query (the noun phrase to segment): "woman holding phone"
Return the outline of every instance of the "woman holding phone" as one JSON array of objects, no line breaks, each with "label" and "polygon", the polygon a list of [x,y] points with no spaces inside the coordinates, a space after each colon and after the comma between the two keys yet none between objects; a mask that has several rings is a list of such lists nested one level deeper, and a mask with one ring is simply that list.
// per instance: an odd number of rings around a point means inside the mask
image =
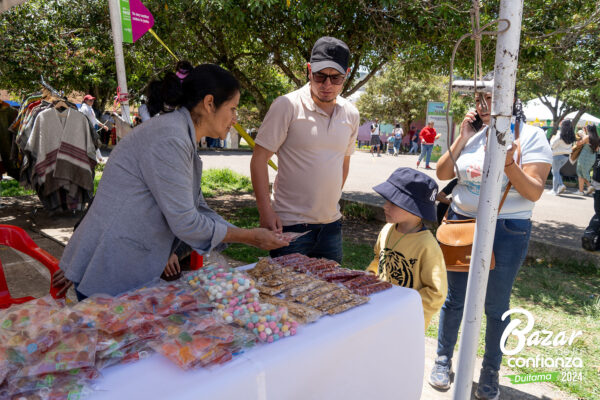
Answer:
[{"label": "woman holding phone", "polygon": [[[510,180],[512,187],[497,219],[493,248],[495,259],[495,267],[489,274],[485,303],[485,312],[487,319],[484,357],[476,396],[480,399],[497,399],[499,395],[498,373],[502,358],[500,339],[509,319],[502,320],[503,313],[509,309],[509,302],[513,283],[526,254],[531,230],[531,215],[535,202],[541,197],[552,162],[552,152],[543,131],[538,128],[519,122],[519,136],[507,152],[504,170],[503,191]],[[491,117],[490,113],[492,95],[491,91],[476,96],[476,110],[467,113],[461,124],[460,134],[450,148],[459,170],[458,182],[452,193],[453,199],[448,212],[448,219],[477,218],[479,196],[482,179],[483,165]],[[437,355],[434,367],[429,378],[429,382],[435,389],[449,390],[452,379],[452,359],[463,312],[468,273],[448,271],[448,294],[440,314]],[[442,180],[455,179],[455,167],[447,151],[437,163],[437,177]],[[483,124],[479,130],[472,129],[478,114]]]}]

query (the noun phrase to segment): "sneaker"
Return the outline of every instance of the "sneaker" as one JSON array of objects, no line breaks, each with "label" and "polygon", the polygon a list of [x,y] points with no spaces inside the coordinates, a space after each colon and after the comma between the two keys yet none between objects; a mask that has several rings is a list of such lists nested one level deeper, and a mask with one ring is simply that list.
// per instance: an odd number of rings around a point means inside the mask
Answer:
[{"label": "sneaker", "polygon": [[583,192],[579,190],[573,193],[575,195],[584,195],[584,192]]},{"label": "sneaker", "polygon": [[588,186],[587,190],[584,191],[585,195],[590,195],[595,191],[594,187],[590,186]]},{"label": "sneaker", "polygon": [[435,361],[435,363],[428,380],[429,384],[436,389],[442,391],[447,391],[450,387],[454,377],[454,373],[452,371],[452,361],[448,360],[447,356],[438,356]]},{"label": "sneaker", "polygon": [[420,161],[417,161],[416,166],[418,168],[420,164]]},{"label": "sneaker", "polygon": [[428,164],[425,168],[425,169],[432,170],[434,169],[432,168],[431,168]]},{"label": "sneaker", "polygon": [[495,400],[499,399],[499,374],[497,370],[492,369],[488,367],[485,367],[481,369],[479,382],[475,396],[477,399],[484,400]]},{"label": "sneaker", "polygon": [[558,189],[557,194],[561,194],[561,193],[565,192],[566,188],[564,185],[561,185]]}]

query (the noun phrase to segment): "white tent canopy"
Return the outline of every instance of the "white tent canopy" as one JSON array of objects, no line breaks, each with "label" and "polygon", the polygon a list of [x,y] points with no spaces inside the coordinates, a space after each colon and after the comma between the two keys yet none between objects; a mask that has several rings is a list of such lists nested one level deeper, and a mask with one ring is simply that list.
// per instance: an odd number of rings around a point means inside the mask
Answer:
[{"label": "white tent canopy", "polygon": [[[539,98],[535,98],[525,103],[523,110],[527,118],[528,123],[536,120],[540,121],[553,120],[552,114],[549,108],[543,104]],[[600,119],[585,112],[579,119],[578,125],[596,124],[600,124]],[[567,114],[566,118],[573,119],[577,112],[575,111]],[[551,104],[556,104],[556,99],[547,95],[548,102],[549,100]],[[558,99],[558,109],[562,108],[563,103]]]}]

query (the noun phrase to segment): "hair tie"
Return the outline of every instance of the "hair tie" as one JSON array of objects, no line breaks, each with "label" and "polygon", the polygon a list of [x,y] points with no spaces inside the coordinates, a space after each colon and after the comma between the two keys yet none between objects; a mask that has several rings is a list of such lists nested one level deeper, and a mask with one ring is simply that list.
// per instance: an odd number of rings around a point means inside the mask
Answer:
[{"label": "hair tie", "polygon": [[183,80],[188,76],[189,72],[190,71],[181,70],[179,70],[176,72],[176,76],[181,80]]}]

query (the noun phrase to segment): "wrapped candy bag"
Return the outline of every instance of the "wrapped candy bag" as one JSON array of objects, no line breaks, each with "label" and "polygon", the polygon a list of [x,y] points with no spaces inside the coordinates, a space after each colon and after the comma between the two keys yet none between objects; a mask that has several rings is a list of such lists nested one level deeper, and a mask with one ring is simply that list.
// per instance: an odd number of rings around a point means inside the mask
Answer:
[{"label": "wrapped candy bag", "polygon": [[81,315],[84,315],[93,320],[97,329],[110,333],[114,333],[122,331],[128,328],[139,324],[145,321],[144,317],[137,309],[136,303],[120,298],[116,298],[105,295],[94,295],[76,304],[72,309]]},{"label": "wrapped candy bag", "polygon": [[245,274],[232,268],[215,265],[209,265],[197,271],[194,271],[184,276],[184,280],[191,286],[195,288],[200,287],[206,290],[210,301],[217,304],[217,308],[222,308],[230,304],[243,304],[258,300],[258,291],[253,280]]},{"label": "wrapped candy bag", "polygon": [[188,285],[173,283],[165,284],[143,288],[121,296],[122,300],[135,303],[138,310],[144,315],[146,319],[159,319],[177,313],[192,311],[207,308],[213,307],[205,291],[199,288],[193,288]]},{"label": "wrapped candy bag", "polygon": [[13,336],[18,332],[24,330],[28,330],[29,326],[37,321],[43,320],[47,319],[50,315],[62,308],[62,305],[49,295],[47,296],[29,301],[29,302],[12,306],[8,309],[0,310],[0,338],[3,342]]},{"label": "wrapped candy bag", "polygon": [[155,322],[146,322],[132,327],[124,331],[115,334],[111,334],[101,331],[100,330],[96,347],[96,356],[101,358],[120,349],[128,346],[136,342],[149,340],[161,336],[163,328],[160,321]]},{"label": "wrapped candy bag", "polygon": [[95,352],[98,333],[96,329],[87,329],[69,333],[61,337],[57,344],[44,353],[36,360],[28,363],[15,374],[16,377],[25,377],[71,370],[78,368],[93,367],[95,359]]},{"label": "wrapped candy bag", "polygon": [[166,328],[166,334],[162,338],[150,342],[150,346],[155,350],[168,358],[183,369],[189,369],[199,366],[205,366],[218,361],[224,361],[231,358],[231,354],[225,346],[233,340],[233,329],[218,322],[216,318],[211,315],[201,315],[190,313],[188,314],[175,314],[164,320]]},{"label": "wrapped candy bag", "polygon": [[[83,381],[76,381],[74,382],[68,382],[64,384],[56,385],[51,388],[43,388],[32,392],[22,393],[17,396],[13,399],[22,400],[79,400],[87,397],[93,392],[87,382]],[[3,398],[2,393],[0,393],[0,398]]]},{"label": "wrapped candy bag", "polygon": [[227,323],[232,322],[253,332],[261,342],[271,343],[285,337],[295,335],[299,324],[289,316],[286,307],[279,307],[266,303],[252,302],[254,303],[240,305],[231,307],[223,311],[216,311]]},{"label": "wrapped candy bag", "polygon": [[88,383],[100,377],[99,371],[95,368],[79,368],[59,373],[52,373],[29,377],[16,377],[8,381],[8,386],[10,393],[14,395],[22,393],[33,392],[42,390],[47,391],[73,385],[80,383]]},{"label": "wrapped candy bag", "polygon": [[136,342],[130,345],[111,352],[105,352],[103,356],[97,355],[95,367],[100,370],[116,364],[132,362],[148,357],[148,356],[153,353],[146,340]]}]

